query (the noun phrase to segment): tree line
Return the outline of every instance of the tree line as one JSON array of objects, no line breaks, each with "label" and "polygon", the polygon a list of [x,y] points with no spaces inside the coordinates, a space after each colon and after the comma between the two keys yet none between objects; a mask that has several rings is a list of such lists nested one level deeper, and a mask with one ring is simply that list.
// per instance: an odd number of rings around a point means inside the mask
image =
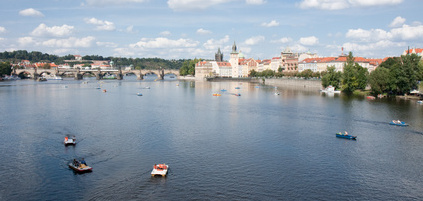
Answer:
[{"label": "tree line", "polygon": [[413,54],[403,55],[400,57],[389,58],[378,66],[375,70],[370,73],[364,68],[355,62],[351,52],[350,52],[344,67],[343,72],[337,72],[333,66],[329,66],[322,78],[322,86],[325,87],[331,85],[337,88],[341,88],[343,93],[350,94],[357,90],[365,90],[367,86],[370,86],[370,94],[375,95],[381,94],[388,95],[403,95],[409,93],[411,90],[418,89],[421,80],[423,80],[423,64],[420,56]]},{"label": "tree line", "polygon": [[[132,66],[136,69],[181,69],[181,68],[185,62],[189,62],[186,64],[192,64],[191,59],[187,59],[169,60],[158,58],[136,58],[114,57],[105,57],[97,55],[87,55],[82,57],[82,61],[77,61],[69,62],[69,60],[75,60],[75,56],[73,55],[58,56],[40,52],[36,51],[29,52],[25,50],[16,50],[18,51],[7,52],[9,51],[0,52],[0,61],[5,62],[13,63],[17,63],[23,60],[28,60],[32,63],[41,62],[53,62],[58,65],[67,63],[72,66],[75,64],[83,64],[88,67],[90,64],[89,60],[113,61],[115,67],[119,67],[128,66]],[[190,73],[194,73],[190,71]]]}]

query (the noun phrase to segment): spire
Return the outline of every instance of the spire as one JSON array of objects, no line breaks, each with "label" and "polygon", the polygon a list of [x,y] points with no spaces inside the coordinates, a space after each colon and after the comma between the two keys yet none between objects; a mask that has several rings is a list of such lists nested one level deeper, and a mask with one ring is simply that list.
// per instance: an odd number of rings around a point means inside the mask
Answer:
[{"label": "spire", "polygon": [[237,48],[234,40],[234,43],[232,47],[232,53],[236,53]]}]

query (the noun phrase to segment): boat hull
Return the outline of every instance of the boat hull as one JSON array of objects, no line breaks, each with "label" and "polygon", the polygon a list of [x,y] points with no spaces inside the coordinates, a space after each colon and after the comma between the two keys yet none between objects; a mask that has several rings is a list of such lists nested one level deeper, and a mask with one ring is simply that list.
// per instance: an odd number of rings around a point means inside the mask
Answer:
[{"label": "boat hull", "polygon": [[348,135],[340,134],[338,134],[337,132],[336,137],[341,138],[347,139],[356,140],[357,136]]},{"label": "boat hull", "polygon": [[404,126],[408,126],[409,125],[404,122],[398,123],[390,122],[390,125],[401,126],[406,127]]},{"label": "boat hull", "polygon": [[[159,164],[158,166],[157,164],[157,168],[153,168],[152,173],[151,171],[151,176],[166,176],[168,171],[168,165],[163,164]],[[158,168],[161,167],[163,168]]]},{"label": "boat hull", "polygon": [[88,166],[82,167],[84,168],[80,167],[77,167],[73,164],[72,163],[68,164],[69,167],[76,172],[79,173],[91,172],[92,171],[92,167]]}]

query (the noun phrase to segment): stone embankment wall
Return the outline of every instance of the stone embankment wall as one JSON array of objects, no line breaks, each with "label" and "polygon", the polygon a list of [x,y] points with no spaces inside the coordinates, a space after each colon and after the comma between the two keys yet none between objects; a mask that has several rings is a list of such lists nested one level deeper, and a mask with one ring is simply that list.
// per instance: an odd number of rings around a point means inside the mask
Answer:
[{"label": "stone embankment wall", "polygon": [[317,80],[313,79],[308,80],[296,78],[271,78],[269,79],[265,79],[264,84],[262,79],[260,79],[260,83],[267,85],[275,86],[283,88],[292,88],[310,90],[317,90],[322,89],[322,85],[321,80]]}]

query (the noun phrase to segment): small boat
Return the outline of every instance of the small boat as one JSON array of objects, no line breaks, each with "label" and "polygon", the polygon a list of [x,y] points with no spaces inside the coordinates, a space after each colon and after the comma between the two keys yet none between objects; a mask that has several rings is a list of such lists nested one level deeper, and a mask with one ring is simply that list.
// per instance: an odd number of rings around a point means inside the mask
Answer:
[{"label": "small boat", "polygon": [[213,96],[220,96],[222,95],[218,93],[214,93]]},{"label": "small boat", "polygon": [[423,101],[421,100],[417,101],[418,104],[423,104]]},{"label": "small boat", "polygon": [[344,132],[346,133],[337,132],[339,133],[336,133],[336,137],[341,138],[356,140],[357,136],[353,136],[348,134],[349,133]]},{"label": "small boat", "polygon": [[152,176],[157,176],[155,175],[162,176],[166,176],[168,169],[168,165],[164,164],[155,164],[151,173]]},{"label": "small boat", "polygon": [[228,91],[225,89],[221,89],[222,92]]},{"label": "small boat", "polygon": [[148,85],[147,87],[143,87],[146,89],[150,89],[150,87]]},{"label": "small boat", "polygon": [[44,77],[39,77],[38,76],[37,81],[46,81],[48,80]]},{"label": "small boat", "polygon": [[103,92],[106,93],[107,91],[108,90],[104,89]]},{"label": "small boat", "polygon": [[76,145],[76,139],[74,135],[72,138],[70,138],[66,136],[64,140],[64,144],[65,146],[70,145]]},{"label": "small boat", "polygon": [[142,93],[137,93],[137,96],[142,96]]},{"label": "small boat", "polygon": [[241,96],[241,94],[239,93],[233,95],[237,96]]},{"label": "small boat", "polygon": [[77,161],[79,160],[73,159],[75,160],[67,165],[76,172],[79,173],[90,172],[92,171],[92,167],[88,166],[82,158],[82,161]]},{"label": "small boat", "polygon": [[324,93],[329,93],[327,94],[332,93],[341,93],[341,91],[338,91],[334,89],[336,88],[331,85],[329,85],[329,86],[322,90],[320,91]]},{"label": "small boat", "polygon": [[235,89],[240,89],[240,87],[235,87]]},{"label": "small boat", "polygon": [[367,96],[366,98],[369,100],[374,100],[376,98],[373,96]]},{"label": "small boat", "polygon": [[390,125],[403,126],[408,126],[408,124],[406,124],[406,123],[399,120],[392,120],[390,123]]}]

